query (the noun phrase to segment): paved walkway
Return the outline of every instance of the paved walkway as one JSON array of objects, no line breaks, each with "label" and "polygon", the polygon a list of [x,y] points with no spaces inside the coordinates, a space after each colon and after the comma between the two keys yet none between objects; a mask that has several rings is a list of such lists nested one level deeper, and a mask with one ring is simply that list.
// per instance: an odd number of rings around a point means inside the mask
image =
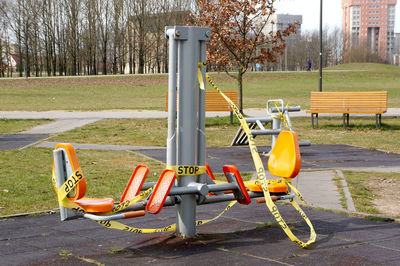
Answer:
[{"label": "paved walkway", "polygon": [[[168,114],[164,111],[146,110],[114,111],[110,111],[73,112],[61,111],[31,112],[25,111],[0,111],[0,118],[13,119],[51,119],[56,121],[48,124],[42,125],[20,133],[27,134],[48,134],[64,132],[103,119],[118,119],[141,118],[166,118]],[[245,109],[244,113],[251,117],[262,117],[266,116],[265,109]],[[383,117],[400,116],[400,108],[389,108],[387,113],[383,114]],[[206,117],[228,116],[230,112],[207,112]],[[303,111],[290,113],[290,117],[311,117]],[[330,117],[335,116],[340,117],[340,114],[320,114],[319,117]],[[355,114],[351,116],[366,116]]]}]

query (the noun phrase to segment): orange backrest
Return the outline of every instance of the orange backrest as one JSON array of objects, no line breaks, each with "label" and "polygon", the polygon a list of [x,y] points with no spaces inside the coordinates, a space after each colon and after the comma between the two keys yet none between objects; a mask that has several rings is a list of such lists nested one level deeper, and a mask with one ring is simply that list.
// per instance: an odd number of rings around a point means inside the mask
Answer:
[{"label": "orange backrest", "polygon": [[298,138],[296,133],[291,131],[282,131],[279,135],[277,139],[274,147],[271,152],[268,162],[268,167],[271,174],[278,177],[288,178],[292,178],[296,177],[300,170],[301,166],[301,159],[299,146],[298,142]]},{"label": "orange backrest", "polygon": [[135,169],[129,181],[121,198],[120,201],[121,202],[132,199],[140,193],[143,184],[149,171],[149,167],[142,165],[138,165]]},{"label": "orange backrest", "polygon": [[[68,143],[61,143],[56,145],[55,150],[59,148],[64,148],[67,153],[71,166],[73,172],[74,172],[80,168],[80,166],[74,149],[72,145]],[[84,196],[86,192],[86,183],[84,179],[82,179],[76,186],[74,190],[68,194],[69,198],[74,201],[84,197]],[[53,172],[54,170],[54,161],[53,163]]]},{"label": "orange backrest", "polygon": [[212,180],[216,180],[211,169],[211,168],[207,162],[206,164],[206,172],[208,175]]},{"label": "orange backrest", "polygon": [[170,190],[175,180],[176,176],[176,172],[171,170],[166,169],[162,173],[159,179],[149,200],[146,206],[146,211],[147,211],[153,214],[156,214],[160,212],[162,208]]}]

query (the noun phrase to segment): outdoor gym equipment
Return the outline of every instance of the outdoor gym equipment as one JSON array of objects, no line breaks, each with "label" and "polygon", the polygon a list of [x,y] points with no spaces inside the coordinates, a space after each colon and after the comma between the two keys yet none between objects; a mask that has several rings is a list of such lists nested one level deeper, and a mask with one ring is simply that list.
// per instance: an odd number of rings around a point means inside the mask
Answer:
[{"label": "outdoor gym equipment", "polygon": [[[289,112],[298,112],[301,110],[300,106],[285,106],[283,99],[275,99],[273,100],[268,100],[266,106],[267,117],[258,117],[244,118],[248,125],[250,129],[251,134],[254,138],[260,135],[271,135],[271,151],[275,145],[278,135],[282,132],[282,128],[287,127],[288,130],[293,131],[293,128],[289,114]],[[239,128],[232,141],[231,146],[235,146],[248,145],[248,138],[241,126]],[[309,146],[311,145],[310,141],[299,141],[299,146]],[[271,123],[271,129],[265,128]]]},{"label": "outdoor gym equipment", "polygon": [[[114,204],[113,199],[85,199],[86,184],[75,153],[70,144],[58,144],[54,151],[53,180],[61,210],[61,220],[79,217],[89,218],[108,228],[138,233],[170,232],[175,231],[181,237],[196,237],[196,226],[204,224],[219,218],[236,203],[249,204],[252,198],[265,198],[266,205],[289,238],[302,247],[306,247],[315,241],[316,235],[311,223],[294,199],[295,195],[303,200],[300,193],[290,183],[290,179],[295,177],[300,169],[301,161],[296,132],[282,131],[278,136],[269,160],[269,170],[281,179],[268,180],[254,141],[247,124],[235,104],[220,91],[205,73],[201,62],[205,61],[206,49],[205,41],[209,39],[210,33],[208,28],[177,26],[166,28],[166,36],[169,40],[168,122],[167,153],[167,166],[156,183],[144,183],[148,170],[146,166],[137,166],[118,204]],[[228,182],[215,181],[210,167],[206,165],[205,140],[205,94],[204,77],[228,102],[241,122],[244,131],[248,136],[250,150],[253,158],[258,179],[244,182],[235,166],[227,165],[222,167]],[[137,228],[120,223],[114,220],[146,215],[144,211],[154,214],[159,213],[163,207],[176,205],[177,215],[177,223],[161,228],[153,229]],[[310,240],[304,243],[295,237],[282,217],[273,201],[289,199],[290,203],[300,214],[310,227]],[[216,217],[206,220],[196,220],[196,205],[208,204],[223,201],[230,201],[227,207]]]}]

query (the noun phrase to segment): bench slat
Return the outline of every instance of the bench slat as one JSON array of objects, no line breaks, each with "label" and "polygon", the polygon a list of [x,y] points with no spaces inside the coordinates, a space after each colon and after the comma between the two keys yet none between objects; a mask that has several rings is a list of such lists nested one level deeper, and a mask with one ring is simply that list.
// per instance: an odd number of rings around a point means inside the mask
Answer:
[{"label": "bench slat", "polygon": [[[206,91],[206,101],[205,105],[206,111],[233,111],[229,104],[222,96],[219,92],[215,91]],[[237,105],[238,105],[237,92],[238,91],[223,91],[224,94],[228,97]],[[168,111],[168,92],[167,90],[166,97],[166,111]]]},{"label": "bench slat", "polygon": [[305,111],[308,113],[318,113],[320,112],[329,113],[329,112],[336,113],[385,113],[387,110],[387,91],[371,91],[367,92],[311,92],[311,107],[309,111]]}]

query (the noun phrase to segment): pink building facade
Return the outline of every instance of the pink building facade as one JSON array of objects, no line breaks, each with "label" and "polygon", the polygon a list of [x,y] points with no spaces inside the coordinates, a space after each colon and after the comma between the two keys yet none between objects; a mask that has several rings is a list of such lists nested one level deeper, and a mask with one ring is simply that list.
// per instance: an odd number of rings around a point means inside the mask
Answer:
[{"label": "pink building facade", "polygon": [[345,49],[359,45],[366,45],[372,53],[377,53],[382,59],[390,62],[394,51],[394,36],[395,14],[395,7],[397,3],[397,0],[342,0],[343,16],[343,23],[344,43]]}]

